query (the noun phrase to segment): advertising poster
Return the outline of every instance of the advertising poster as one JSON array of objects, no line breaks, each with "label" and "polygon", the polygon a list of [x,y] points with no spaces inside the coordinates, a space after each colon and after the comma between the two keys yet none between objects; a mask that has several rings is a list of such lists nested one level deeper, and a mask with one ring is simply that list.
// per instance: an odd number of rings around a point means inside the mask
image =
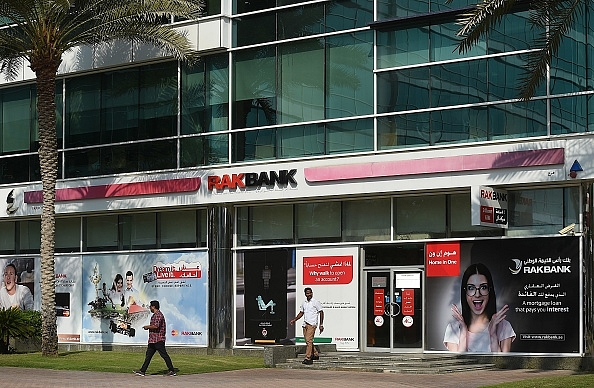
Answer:
[{"label": "advertising poster", "polygon": [[137,254],[84,256],[82,270],[83,296],[82,343],[131,343],[146,344],[149,333],[141,328],[150,322],[149,304],[151,300],[158,300],[167,324],[167,343],[171,345],[207,345],[208,299],[208,261],[206,252],[170,252],[166,253],[143,253]]},{"label": "advertising poster", "polygon": [[[358,333],[359,310],[358,297],[358,279],[359,269],[357,248],[346,247],[342,248],[298,250],[296,257],[296,307],[295,316],[299,313],[300,305],[305,300],[304,287],[310,287],[313,292],[313,297],[321,303],[325,315],[324,324],[324,331],[321,335],[316,329],[315,343],[335,343],[337,350],[354,350],[358,349],[359,338]],[[302,331],[296,328],[296,343],[304,343]],[[299,326],[303,323],[302,319],[294,324]]]},{"label": "advertising poster", "polygon": [[[500,239],[453,243],[428,243],[426,251],[426,307],[427,327],[426,350],[448,350],[447,343],[454,347],[460,345],[460,337],[465,319],[456,319],[455,310],[462,316],[466,316],[474,329],[468,331],[466,348],[458,351],[487,353],[502,351],[522,353],[580,353],[582,340],[580,304],[581,270],[579,237]],[[488,326],[474,318],[490,308],[494,312],[491,318],[498,321],[493,334],[489,333]],[[494,349],[489,341],[494,338],[494,343],[504,346],[508,343],[509,349]],[[465,286],[461,280],[469,268],[476,277],[468,277]],[[481,274],[487,271],[492,279]]]},{"label": "advertising poster", "polygon": [[266,251],[249,251],[244,253],[245,260],[244,269],[245,325],[245,335],[257,343],[277,342],[287,337],[287,264],[289,251],[285,250],[268,250]]},{"label": "advertising poster", "polygon": [[[3,275],[6,265],[11,264],[16,267],[16,281],[15,285],[18,287],[27,287],[33,299],[33,309],[38,311],[41,309],[40,276],[40,257],[27,256],[29,257],[20,257],[5,259],[0,259],[0,270]],[[13,301],[16,304],[21,304],[21,299]],[[1,287],[5,287],[4,277],[2,280]],[[6,306],[0,305],[0,308],[7,308],[12,306]],[[18,292],[20,297],[23,293],[22,292]]]},{"label": "advertising poster", "polygon": [[55,289],[56,311],[58,342],[63,343],[79,343],[81,339],[83,303],[82,302],[82,258],[79,256],[66,257],[68,256],[58,256],[55,260]]}]

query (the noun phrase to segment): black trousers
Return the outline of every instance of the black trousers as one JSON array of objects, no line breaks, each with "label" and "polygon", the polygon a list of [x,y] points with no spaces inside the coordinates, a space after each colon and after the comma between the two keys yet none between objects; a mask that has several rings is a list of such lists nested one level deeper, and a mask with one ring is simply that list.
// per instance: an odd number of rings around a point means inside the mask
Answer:
[{"label": "black trousers", "polygon": [[165,348],[165,341],[155,343],[149,343],[146,351],[146,355],[145,360],[141,368],[141,372],[146,372],[153,356],[157,351],[165,362],[169,371],[175,371],[171,360]]}]

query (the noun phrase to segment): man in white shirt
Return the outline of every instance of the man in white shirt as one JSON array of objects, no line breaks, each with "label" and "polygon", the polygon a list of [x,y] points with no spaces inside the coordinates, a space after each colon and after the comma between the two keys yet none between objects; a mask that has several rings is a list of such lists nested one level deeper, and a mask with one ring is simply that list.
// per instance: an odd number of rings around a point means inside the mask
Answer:
[{"label": "man in white shirt", "polygon": [[133,287],[133,278],[134,280],[133,272],[129,270],[126,273],[125,279],[126,281],[126,287],[123,292],[124,294],[126,306],[130,307],[129,306],[133,304],[142,305],[142,302],[140,301],[139,294],[138,290]]},{"label": "man in white shirt", "polygon": [[303,316],[304,320],[302,325],[303,329],[303,334],[306,344],[306,353],[305,358],[302,363],[308,365],[313,364],[313,360],[319,359],[319,355],[317,349],[313,346],[315,331],[318,326],[318,316],[319,318],[319,331],[321,335],[324,329],[323,323],[324,321],[324,314],[321,303],[313,298],[313,292],[311,288],[308,287],[304,289],[306,300],[302,302],[298,315],[289,322],[292,325]]},{"label": "man in white shirt", "polygon": [[33,297],[28,287],[16,284],[17,276],[16,268],[14,264],[7,264],[4,270],[3,278],[4,282],[4,286],[0,290],[0,308],[8,309],[12,307],[24,310],[32,310],[34,307]]}]

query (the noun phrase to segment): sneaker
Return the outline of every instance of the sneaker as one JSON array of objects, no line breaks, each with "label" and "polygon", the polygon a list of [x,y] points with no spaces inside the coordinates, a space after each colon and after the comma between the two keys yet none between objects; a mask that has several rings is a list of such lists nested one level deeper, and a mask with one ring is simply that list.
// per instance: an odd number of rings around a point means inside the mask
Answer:
[{"label": "sneaker", "polygon": [[313,355],[312,358],[312,360],[319,360],[319,355]]},{"label": "sneaker", "polygon": [[144,372],[140,370],[133,370],[133,374],[134,373],[139,376],[145,376],[145,372]]},{"label": "sneaker", "polygon": [[313,364],[313,360],[309,359],[307,359],[307,358],[303,360],[302,363],[302,364],[309,365]]},{"label": "sneaker", "polygon": [[176,372],[174,371],[170,371],[163,376],[176,376]]}]

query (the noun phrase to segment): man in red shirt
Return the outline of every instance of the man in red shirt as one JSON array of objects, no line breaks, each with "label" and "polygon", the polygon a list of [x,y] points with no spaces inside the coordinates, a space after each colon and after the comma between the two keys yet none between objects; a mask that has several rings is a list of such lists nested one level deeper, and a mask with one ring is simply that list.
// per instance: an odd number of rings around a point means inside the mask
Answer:
[{"label": "man in red shirt", "polygon": [[158,351],[160,355],[164,360],[168,368],[168,372],[165,376],[177,376],[171,360],[165,348],[166,330],[166,324],[164,316],[159,310],[160,306],[159,302],[155,300],[150,302],[150,310],[153,314],[150,321],[150,324],[142,327],[144,329],[149,331],[148,345],[145,360],[140,370],[134,370],[133,372],[138,375],[144,376],[152,358],[155,352]]}]

